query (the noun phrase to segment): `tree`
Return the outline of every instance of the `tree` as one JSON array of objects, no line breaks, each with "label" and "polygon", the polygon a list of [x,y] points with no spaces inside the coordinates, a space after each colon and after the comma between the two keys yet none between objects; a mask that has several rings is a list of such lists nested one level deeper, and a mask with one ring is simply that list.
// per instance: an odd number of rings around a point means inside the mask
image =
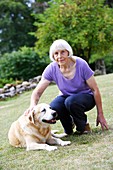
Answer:
[{"label": "tree", "polygon": [[32,2],[33,12],[34,13],[38,13],[36,14],[41,13],[43,13],[46,8],[48,7],[48,3],[47,3],[49,0],[44,1],[46,0],[35,0],[33,4]]},{"label": "tree", "polygon": [[72,47],[75,55],[77,55],[83,58],[87,61],[91,60],[91,56],[101,57],[105,55],[108,51],[110,52],[113,48],[112,41],[113,43],[113,18],[112,20],[113,13],[113,9],[108,7],[109,6],[105,5],[103,0],[83,0],[85,1],[77,0],[68,0],[64,3],[60,0],[59,1],[55,0],[53,4],[53,0],[49,5],[50,5],[49,9],[48,7],[44,13],[45,14],[38,15],[34,15],[38,18],[38,22],[36,22],[37,30],[35,34],[35,35],[37,39],[36,44],[36,48],[41,56],[44,56],[48,54],[49,48],[52,42],[56,39],[62,38],[68,41]]},{"label": "tree", "polygon": [[31,2],[28,0],[18,0],[1,0],[0,3],[0,53],[10,52],[18,50],[20,47],[25,45],[30,47],[33,46],[36,39],[28,33],[35,31],[35,26],[33,26],[34,21],[34,17],[32,16],[31,15],[32,11],[32,7],[28,5]]}]

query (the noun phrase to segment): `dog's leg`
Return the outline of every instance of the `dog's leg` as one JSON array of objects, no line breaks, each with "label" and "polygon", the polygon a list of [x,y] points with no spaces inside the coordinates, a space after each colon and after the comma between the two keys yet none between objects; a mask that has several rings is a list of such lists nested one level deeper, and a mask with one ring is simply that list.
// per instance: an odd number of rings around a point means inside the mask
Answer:
[{"label": "dog's leg", "polygon": [[33,142],[29,144],[29,146],[28,144],[26,149],[27,151],[34,150],[45,150],[50,151],[55,150],[58,148],[55,146],[50,146],[47,144],[41,144]]},{"label": "dog's leg", "polygon": [[[56,138],[61,138],[68,136],[66,133],[60,133],[60,134],[57,133],[58,132],[58,130],[53,130],[51,131],[51,134],[53,137],[56,137]],[[57,133],[57,134],[56,133]]]},{"label": "dog's leg", "polygon": [[49,146],[48,144],[44,143],[39,143],[35,141],[36,140],[31,137],[33,136],[27,136],[25,137],[26,145],[26,149],[27,151],[34,150],[45,150],[50,151],[58,149],[57,148],[56,146]]},{"label": "dog's leg", "polygon": [[71,142],[69,141],[64,141],[58,138],[56,138],[52,136],[51,135],[51,139],[50,137],[47,141],[48,144],[54,144],[63,146],[71,144]]}]

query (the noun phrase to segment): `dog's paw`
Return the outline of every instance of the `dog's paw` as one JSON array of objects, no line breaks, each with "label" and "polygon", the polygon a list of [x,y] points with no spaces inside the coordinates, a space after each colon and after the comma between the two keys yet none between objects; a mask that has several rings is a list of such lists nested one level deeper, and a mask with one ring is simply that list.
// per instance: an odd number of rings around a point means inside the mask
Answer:
[{"label": "dog's paw", "polygon": [[57,147],[55,146],[49,146],[49,144],[46,148],[47,151],[52,151],[57,149]]},{"label": "dog's paw", "polygon": [[51,134],[54,134],[59,132],[59,130],[51,130]]},{"label": "dog's paw", "polygon": [[52,130],[51,133],[52,136],[56,138],[62,138],[68,136],[66,133],[62,133],[58,134],[58,130]]},{"label": "dog's paw", "polygon": [[70,145],[72,143],[69,141],[62,141],[61,143],[61,147],[62,146]]}]

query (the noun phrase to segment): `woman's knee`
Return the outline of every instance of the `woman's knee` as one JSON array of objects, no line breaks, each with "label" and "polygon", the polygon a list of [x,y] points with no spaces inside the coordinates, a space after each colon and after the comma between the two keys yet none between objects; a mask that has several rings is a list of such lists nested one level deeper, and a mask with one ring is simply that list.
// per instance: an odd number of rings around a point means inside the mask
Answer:
[{"label": "woman's knee", "polygon": [[65,103],[66,108],[70,111],[71,107],[75,106],[73,107],[77,106],[78,109],[78,105],[80,107],[85,111],[88,111],[92,109],[95,105],[94,97],[92,95],[84,94],[76,94],[71,96],[70,96],[66,98]]},{"label": "woman's knee", "polygon": [[65,107],[64,102],[65,101],[64,98],[63,98],[59,96],[57,96],[50,104],[50,105],[52,109],[58,111],[56,112],[61,112],[64,108]]},{"label": "woman's knee", "polygon": [[70,96],[66,98],[65,103],[64,103],[66,108],[70,111],[71,111],[71,107],[74,103],[75,106],[76,102],[76,95],[75,97],[71,96]]}]

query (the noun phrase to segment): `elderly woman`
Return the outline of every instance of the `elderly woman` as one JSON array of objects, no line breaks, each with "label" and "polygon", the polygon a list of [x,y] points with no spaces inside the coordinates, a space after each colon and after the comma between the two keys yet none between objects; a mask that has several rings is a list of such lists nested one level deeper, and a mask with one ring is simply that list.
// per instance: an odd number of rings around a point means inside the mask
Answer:
[{"label": "elderly woman", "polygon": [[33,109],[33,108],[38,102],[42,94],[52,81],[54,81],[58,87],[60,91],[59,95],[50,103],[51,108],[57,111],[58,115],[58,120],[59,118],[66,134],[72,134],[73,132],[74,125],[76,125],[76,130],[81,133],[86,133],[91,131],[90,127],[88,122],[87,124],[87,115],[84,113],[92,109],[96,104],[97,112],[97,116],[96,123],[97,127],[100,123],[102,130],[107,129],[108,129],[108,126],[103,113],[101,98],[98,86],[97,85],[94,77],[94,73],[89,66],[86,61],[76,56],[73,56],[73,52],[71,46],[65,40],[59,39],[55,41],[54,41],[50,48],[50,58],[52,61],[45,69],[42,75],[42,79],[34,90],[31,96],[31,101],[29,109],[26,111],[28,112]]}]

